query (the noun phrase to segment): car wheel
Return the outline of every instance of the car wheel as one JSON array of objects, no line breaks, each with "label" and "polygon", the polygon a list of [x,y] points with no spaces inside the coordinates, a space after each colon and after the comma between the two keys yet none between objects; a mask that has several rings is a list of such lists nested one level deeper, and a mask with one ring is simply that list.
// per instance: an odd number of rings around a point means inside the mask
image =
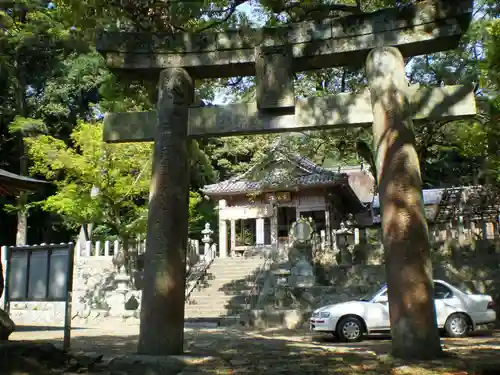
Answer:
[{"label": "car wheel", "polygon": [[469,329],[469,322],[467,318],[464,314],[457,313],[449,316],[445,324],[445,328],[446,334],[450,337],[454,338],[463,337],[467,336]]},{"label": "car wheel", "polygon": [[348,342],[356,342],[361,340],[363,335],[363,325],[359,318],[353,317],[346,317],[341,320],[338,324],[336,330],[336,334],[337,338],[341,341]]}]

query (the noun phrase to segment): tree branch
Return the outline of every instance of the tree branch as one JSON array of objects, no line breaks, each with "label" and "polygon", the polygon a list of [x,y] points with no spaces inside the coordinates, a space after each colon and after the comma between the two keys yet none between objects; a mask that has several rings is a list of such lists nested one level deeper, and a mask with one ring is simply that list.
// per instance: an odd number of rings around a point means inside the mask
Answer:
[{"label": "tree branch", "polygon": [[248,1],[249,0],[234,0],[234,1],[229,7],[224,10],[221,11],[221,13],[226,12],[226,15],[220,20],[214,21],[198,29],[196,32],[201,32],[215,27],[223,23],[228,21],[231,16],[235,13],[237,7],[242,4]]}]

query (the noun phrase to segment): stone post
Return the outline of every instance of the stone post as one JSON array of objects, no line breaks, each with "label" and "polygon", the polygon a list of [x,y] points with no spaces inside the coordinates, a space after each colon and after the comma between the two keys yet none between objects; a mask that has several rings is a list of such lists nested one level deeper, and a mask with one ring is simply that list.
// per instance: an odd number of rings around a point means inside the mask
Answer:
[{"label": "stone post", "polygon": [[359,238],[359,243],[363,245],[365,245],[368,243],[367,234],[367,229],[365,228],[358,228]]},{"label": "stone post", "polygon": [[331,238],[331,225],[330,220],[331,222],[330,215],[330,211],[328,207],[325,211],[325,236],[326,236],[325,240],[328,247],[331,247],[332,243]]},{"label": "stone post", "polygon": [[264,225],[264,218],[257,218],[256,221],[256,244],[259,245],[264,245],[265,240]]},{"label": "stone post", "polygon": [[271,242],[272,246],[274,249],[278,249],[279,244],[278,237],[278,223],[277,208],[273,206],[273,215],[270,219],[270,226]]},{"label": "stone post", "polygon": [[230,252],[233,254],[231,255],[235,255],[236,239],[236,220],[232,219],[231,221],[230,219]]},{"label": "stone post", "polygon": [[382,221],[382,235],[385,252],[393,355],[402,358],[434,358],[442,353],[433,298],[432,267],[430,256],[430,244],[422,194],[422,184],[418,156],[415,149],[415,141],[409,97],[409,88],[405,76],[404,59],[399,50],[393,47],[381,47],[371,51],[367,57],[366,70],[370,88],[373,116],[373,131]]},{"label": "stone post", "polygon": [[487,240],[489,237],[488,228],[488,224],[485,219],[481,219],[481,237],[483,240]]},{"label": "stone post", "polygon": [[185,70],[180,68],[173,68],[161,71],[158,87],[157,112],[157,122],[153,158],[153,169],[150,192],[144,272],[138,352],[142,354],[155,355],[179,355],[183,353],[185,286],[185,268],[188,232],[189,173],[188,152],[188,112],[194,96],[193,80]]},{"label": "stone post", "polygon": [[223,219],[220,219],[221,215],[221,213],[227,206],[227,201],[223,199],[222,199],[220,200],[219,201],[219,257],[222,258],[226,258],[228,254],[227,241],[227,221]]}]

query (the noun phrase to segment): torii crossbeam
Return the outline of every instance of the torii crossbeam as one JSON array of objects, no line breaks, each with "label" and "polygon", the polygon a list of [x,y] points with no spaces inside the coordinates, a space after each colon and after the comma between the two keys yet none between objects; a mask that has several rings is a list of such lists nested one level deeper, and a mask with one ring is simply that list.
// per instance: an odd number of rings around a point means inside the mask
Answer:
[{"label": "torii crossbeam", "polygon": [[[475,114],[475,105],[471,87],[409,88],[405,78],[403,58],[455,48],[471,21],[473,0],[428,0],[401,8],[385,9],[373,13],[343,17],[316,23],[307,22],[284,27],[236,30],[219,33],[153,35],[145,33],[102,33],[96,47],[105,58],[108,66],[118,74],[159,80],[156,112],[110,114],[105,118],[105,140],[114,142],[154,140],[153,172],[149,210],[144,286],[142,300],[139,351],[148,354],[178,354],[182,353],[184,313],[184,267],[187,238],[189,180],[187,142],[189,136],[231,135],[318,129],[328,127],[372,125],[377,156],[377,175],[381,205],[383,237],[386,253],[390,316],[394,354],[398,356],[431,357],[440,351],[439,333],[434,325],[425,323],[435,320],[429,238],[423,210],[420,172],[411,120],[457,118]],[[365,63],[371,93],[346,94],[325,98],[297,100],[294,91],[293,73],[299,71],[340,66],[361,67]],[[194,95],[193,78],[212,78],[256,75],[256,102],[216,108],[190,108]],[[219,222],[219,232],[226,231],[225,223]]]}]

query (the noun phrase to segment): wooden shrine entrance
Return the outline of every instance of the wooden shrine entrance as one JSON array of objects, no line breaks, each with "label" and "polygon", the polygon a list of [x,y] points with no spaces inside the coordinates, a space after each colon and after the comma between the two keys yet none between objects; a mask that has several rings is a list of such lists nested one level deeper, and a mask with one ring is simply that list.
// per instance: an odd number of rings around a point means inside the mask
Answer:
[{"label": "wooden shrine entrance", "polygon": [[[409,87],[404,73],[404,58],[455,48],[470,22],[473,0],[428,0],[404,7],[328,20],[318,23],[307,22],[283,27],[196,34],[180,33],[165,35],[142,33],[111,32],[100,35],[97,48],[104,56],[108,66],[118,74],[155,80],[159,79],[156,111],[149,112],[108,114],[105,119],[104,139],[109,142],[154,141],[153,174],[150,199],[141,321],[152,322],[141,326],[139,351],[150,354],[174,354],[182,352],[184,288],[184,266],[187,232],[189,181],[187,143],[188,137],[222,136],[372,125],[377,156],[377,175],[382,205],[382,224],[387,266],[393,347],[401,357],[410,352],[417,356],[424,357],[440,351],[437,328],[424,323],[435,319],[427,226],[423,210],[419,164],[411,121],[469,116],[475,114],[475,102],[471,87],[451,86],[432,88]],[[370,90],[360,94],[344,94],[320,98],[296,99],[294,92],[293,72],[339,66],[361,66],[365,61]],[[256,75],[256,102],[216,107],[192,106],[194,95],[193,78]],[[171,308],[165,311],[154,306],[165,306],[166,300]]]}]

